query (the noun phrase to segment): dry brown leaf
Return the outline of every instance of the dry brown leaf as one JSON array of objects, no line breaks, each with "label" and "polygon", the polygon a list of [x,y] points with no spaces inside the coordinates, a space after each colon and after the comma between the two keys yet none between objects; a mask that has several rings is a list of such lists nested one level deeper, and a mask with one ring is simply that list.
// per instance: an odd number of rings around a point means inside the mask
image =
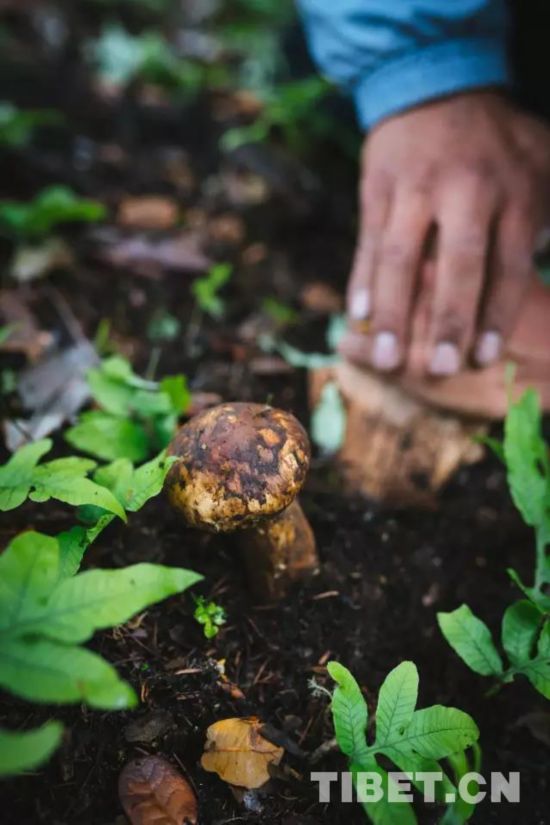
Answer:
[{"label": "dry brown leaf", "polygon": [[300,300],[304,308],[316,313],[323,314],[332,314],[342,312],[344,303],[343,296],[328,284],[321,282],[310,282],[303,287],[300,296]]},{"label": "dry brown leaf", "polygon": [[207,238],[210,243],[232,246],[238,246],[244,241],[246,230],[243,220],[237,215],[229,213],[225,213],[211,218],[207,227]]},{"label": "dry brown leaf", "polygon": [[198,817],[198,806],[195,794],[190,785],[170,763],[158,755],[135,760],[127,764],[120,774],[118,790],[120,799],[125,812],[132,825],[195,825]]},{"label": "dry brown leaf", "polygon": [[131,270],[135,274],[151,277],[160,277],[164,270],[197,272],[207,270],[211,264],[210,259],[201,252],[201,236],[192,232],[183,232],[171,237],[154,239],[137,235],[124,238],[120,237],[109,238],[107,243],[99,248],[98,253],[100,258],[109,265]]},{"label": "dry brown leaf", "polygon": [[151,195],[138,197],[127,197],[120,204],[117,217],[118,223],[126,228],[150,230],[168,230],[177,224],[179,216],[178,204],[174,200],[164,197]]},{"label": "dry brown leaf", "polygon": [[256,716],[246,718],[229,718],[215,723],[207,729],[207,738],[201,764],[205,770],[217,773],[226,783],[250,789],[259,788],[270,779],[269,765],[279,765],[284,753],[284,749],[270,742],[260,734],[262,724]]},{"label": "dry brown leaf", "polygon": [[5,341],[0,346],[0,351],[12,353],[22,353],[31,361],[37,361],[49,347],[53,345],[54,335],[48,331],[40,329],[35,316],[18,290],[6,290],[0,291],[0,324],[13,326],[12,331]]}]

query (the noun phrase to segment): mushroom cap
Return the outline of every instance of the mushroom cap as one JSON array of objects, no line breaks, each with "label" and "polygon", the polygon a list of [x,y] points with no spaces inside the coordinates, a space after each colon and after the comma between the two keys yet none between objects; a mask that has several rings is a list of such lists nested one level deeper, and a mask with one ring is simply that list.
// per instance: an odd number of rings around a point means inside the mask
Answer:
[{"label": "mushroom cap", "polygon": [[200,413],[179,429],[167,452],[178,457],[169,472],[166,481],[166,491],[173,506],[181,511],[189,525],[202,529],[226,532],[252,525],[261,518],[276,515],[291,503],[303,485],[309,465],[310,449],[308,437],[303,427],[292,414],[266,405],[251,403],[225,403]]}]

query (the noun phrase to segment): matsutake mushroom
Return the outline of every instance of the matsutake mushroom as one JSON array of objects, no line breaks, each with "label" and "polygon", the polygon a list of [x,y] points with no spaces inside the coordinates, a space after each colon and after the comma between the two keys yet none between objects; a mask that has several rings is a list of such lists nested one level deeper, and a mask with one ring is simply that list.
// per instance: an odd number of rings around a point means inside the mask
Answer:
[{"label": "matsutake mushroom", "polygon": [[310,461],[310,446],[306,431],[292,414],[266,405],[250,403],[225,403],[200,413],[179,429],[169,448],[169,454],[178,457],[167,475],[166,490],[172,505],[181,512],[189,526],[213,532],[239,532],[239,543],[243,551],[250,585],[256,596],[270,600],[282,598],[292,582],[318,572],[318,560],[313,532],[296,498],[304,482]]}]

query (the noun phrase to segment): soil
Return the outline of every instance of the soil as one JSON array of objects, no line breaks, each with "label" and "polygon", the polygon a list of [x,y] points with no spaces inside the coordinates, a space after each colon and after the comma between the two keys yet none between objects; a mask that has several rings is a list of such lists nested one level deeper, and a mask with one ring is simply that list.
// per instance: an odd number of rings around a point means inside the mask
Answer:
[{"label": "soil", "polygon": [[[312,690],[310,680],[331,687],[324,665],[333,657],[350,667],[364,690],[372,717],[379,687],[386,673],[405,658],[415,661],[420,673],[420,707],[435,703],[457,706],[473,715],[480,725],[484,773],[521,771],[521,801],[518,805],[482,803],[471,821],[476,825],[519,823],[548,824],[548,747],[532,735],[523,721],[527,714],[545,711],[544,700],[521,678],[487,699],[488,681],[471,673],[446,644],[437,628],[436,613],[466,602],[497,634],[503,609],[519,595],[504,571],[511,565],[527,578],[532,567],[533,541],[510,502],[502,469],[494,458],[461,472],[441,497],[435,511],[392,512],[343,492],[333,463],[316,456],[302,500],[318,540],[322,567],[320,575],[274,607],[252,602],[236,550],[229,539],[187,531],[161,496],[132,518],[127,527],[112,524],[86,555],[85,566],[116,567],[147,560],[199,570],[205,581],[196,589],[225,606],[229,620],[214,640],[207,641],[192,616],[194,605],[190,594],[172,598],[120,628],[98,635],[92,644],[134,685],[143,701],[133,713],[101,713],[81,707],[40,708],[0,695],[0,715],[11,727],[34,726],[52,715],[66,724],[63,746],[43,769],[0,785],[1,821],[21,825],[106,825],[124,821],[117,795],[117,776],[129,758],[159,752],[179,766],[197,791],[202,825],[242,822],[281,825],[365,823],[359,805],[319,804],[306,756],[334,736],[327,697]],[[174,195],[208,225],[220,214],[236,214],[245,225],[245,239],[237,244],[209,244],[212,256],[236,263],[236,274],[227,290],[227,314],[222,324],[194,317],[188,275],[164,272],[158,279],[115,270],[98,261],[91,233],[75,237],[80,263],[74,272],[58,274],[23,291],[41,317],[66,336],[55,310],[63,298],[90,338],[103,318],[110,319],[113,339],[141,371],[150,363],[151,343],[144,331],[153,316],[167,309],[182,322],[183,338],[160,344],[157,375],[185,371],[195,391],[220,393],[224,399],[267,401],[291,410],[307,423],[306,376],[300,369],[273,375],[257,372],[258,348],[243,341],[242,326],[257,311],[263,298],[274,295],[298,308],[303,283],[322,280],[342,291],[352,247],[354,166],[335,159],[334,147],[321,141],[308,158],[307,173],[280,153],[263,149],[229,160],[217,152],[218,125],[212,114],[216,101],[204,98],[185,110],[129,104],[123,119],[120,109],[83,97],[80,78],[68,75],[61,89],[58,75],[42,76],[40,90],[23,78],[8,90],[20,103],[63,106],[71,125],[20,156],[3,159],[2,179],[6,194],[23,198],[53,180],[62,180],[113,205],[124,195],[153,192]],[[238,800],[215,775],[204,772],[199,765],[207,725],[224,717],[256,715],[268,726],[268,734],[287,748],[280,773],[265,790]],[[61,505],[27,505],[16,511],[2,529],[4,543],[23,527],[54,533],[72,524],[73,514]],[[244,163],[267,170],[272,195],[263,205],[234,206],[223,180]],[[326,317],[302,309],[299,325],[287,331],[294,343],[311,349],[322,345]],[[160,170],[173,147],[183,149],[195,182],[185,196]],[[343,770],[344,758],[332,750],[315,766],[315,770]],[[215,663],[220,661],[245,698],[233,698]],[[418,809],[422,825],[436,823],[439,811]],[[106,144],[122,148],[116,164],[106,162]],[[263,259],[255,263],[250,248],[266,249]]]}]

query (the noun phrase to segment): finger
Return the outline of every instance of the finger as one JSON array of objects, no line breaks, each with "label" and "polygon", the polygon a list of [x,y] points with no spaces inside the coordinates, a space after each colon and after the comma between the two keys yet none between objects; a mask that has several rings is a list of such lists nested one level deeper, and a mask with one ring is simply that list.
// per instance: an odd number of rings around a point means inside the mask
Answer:
[{"label": "finger", "polygon": [[522,306],[530,282],[533,275],[533,252],[536,244],[537,228],[536,222],[529,218],[529,210],[519,210],[516,206],[508,209],[503,215],[497,226],[493,251],[491,256],[488,288],[483,300],[483,307],[480,317],[474,352],[474,359],[479,366],[487,366],[500,359],[505,341],[512,331]]},{"label": "finger", "polygon": [[407,347],[414,287],[417,280],[419,265],[432,218],[430,203],[425,192],[404,190],[395,197],[380,249],[373,282],[373,319],[372,324],[374,335],[371,354],[372,365],[379,370],[387,371],[395,369],[403,360]]},{"label": "finger", "polygon": [[387,216],[391,193],[389,179],[375,174],[367,174],[362,180],[360,190],[360,224],[359,235],[347,292],[347,300],[348,316],[352,322],[364,322],[370,315],[372,303],[371,286],[378,248]]},{"label": "finger", "polygon": [[495,199],[488,185],[481,182],[462,181],[461,186],[449,187],[441,204],[438,221],[439,233],[437,271],[433,297],[428,370],[432,375],[443,376],[455,374],[460,370],[466,352],[470,345],[477,316],[478,308],[487,267],[487,259],[495,205]]}]

